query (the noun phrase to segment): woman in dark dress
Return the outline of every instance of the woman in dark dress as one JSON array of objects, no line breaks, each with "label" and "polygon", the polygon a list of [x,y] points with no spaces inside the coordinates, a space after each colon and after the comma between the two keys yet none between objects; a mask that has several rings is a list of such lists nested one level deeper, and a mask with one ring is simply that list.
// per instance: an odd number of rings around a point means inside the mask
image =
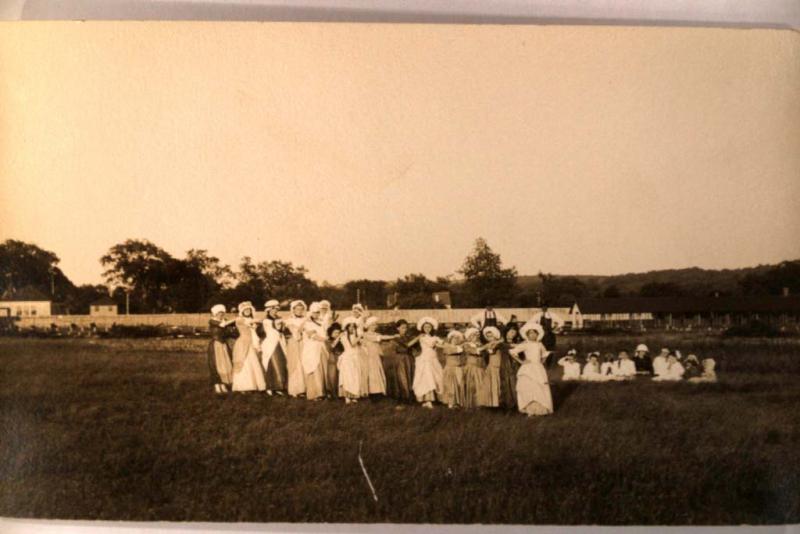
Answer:
[{"label": "woman in dark dress", "polygon": [[262,323],[265,336],[261,344],[261,361],[265,374],[268,395],[274,392],[282,396],[287,388],[286,340],[284,335],[282,321],[279,315],[280,302],[273,299],[265,302],[265,317]]},{"label": "woman in dark dress", "polygon": [[516,386],[516,376],[519,366],[516,360],[511,357],[510,350],[516,344],[522,341],[519,335],[518,325],[514,322],[510,322],[506,326],[503,333],[503,340],[497,347],[501,355],[500,364],[500,407],[515,410],[517,405]]},{"label": "woman in dark dress", "polygon": [[416,399],[412,388],[414,372],[414,355],[408,344],[416,337],[410,333],[408,322],[401,318],[395,324],[398,337],[390,341],[387,352],[390,356],[384,359],[390,368],[387,372],[388,387],[389,395],[406,402],[415,402]]},{"label": "woman in dark dress", "polygon": [[211,382],[214,387],[215,393],[220,394],[228,392],[230,388],[232,380],[232,367],[230,351],[226,342],[226,327],[235,321],[223,321],[225,310],[224,305],[214,305],[211,310],[212,317],[209,321],[209,332],[211,336],[207,350],[207,360]]}]

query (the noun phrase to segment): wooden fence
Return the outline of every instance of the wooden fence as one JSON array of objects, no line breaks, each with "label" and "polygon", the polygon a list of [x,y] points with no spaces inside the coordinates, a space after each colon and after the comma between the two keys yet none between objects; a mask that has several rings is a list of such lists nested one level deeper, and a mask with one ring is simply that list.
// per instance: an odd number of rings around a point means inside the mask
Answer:
[{"label": "wooden fence", "polygon": [[[73,324],[84,329],[93,323],[99,328],[106,329],[114,324],[126,326],[155,326],[160,325],[184,327],[207,328],[210,314],[204,313],[195,314],[142,314],[107,316],[71,315],[21,317],[16,323],[19,328],[46,328],[53,324],[59,327],[67,327]],[[431,316],[442,324],[466,324],[476,313],[481,313],[483,309],[424,309],[422,310],[370,310],[370,314],[376,316],[381,324],[391,323],[401,319],[414,323],[424,316]],[[496,309],[497,313],[507,318],[515,315],[518,321],[526,321],[541,309],[537,308],[515,308],[513,309]],[[575,325],[569,308],[549,308],[553,312],[559,314],[566,321],[571,321]],[[350,310],[337,311],[340,320],[350,315]],[[255,313],[256,320],[263,319],[264,311]],[[287,316],[289,312],[283,311],[281,316]],[[230,319],[235,314],[227,314]]]}]

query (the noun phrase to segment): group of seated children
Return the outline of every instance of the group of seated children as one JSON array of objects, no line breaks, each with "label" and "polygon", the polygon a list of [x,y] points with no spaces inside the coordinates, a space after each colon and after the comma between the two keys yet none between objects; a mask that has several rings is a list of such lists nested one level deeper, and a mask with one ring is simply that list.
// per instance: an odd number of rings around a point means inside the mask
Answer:
[{"label": "group of seated children", "polygon": [[557,362],[563,369],[562,381],[581,380],[595,382],[629,380],[639,376],[649,376],[655,381],[674,381],[687,380],[694,383],[716,381],[715,360],[709,357],[704,358],[701,363],[697,356],[691,354],[684,358],[679,351],[662,348],[661,353],[651,360],[648,347],[641,343],[636,349],[632,359],[626,351],[622,351],[616,356],[612,353],[606,353],[603,357],[599,351],[589,352],[583,365],[578,360],[577,350],[572,349]]}]

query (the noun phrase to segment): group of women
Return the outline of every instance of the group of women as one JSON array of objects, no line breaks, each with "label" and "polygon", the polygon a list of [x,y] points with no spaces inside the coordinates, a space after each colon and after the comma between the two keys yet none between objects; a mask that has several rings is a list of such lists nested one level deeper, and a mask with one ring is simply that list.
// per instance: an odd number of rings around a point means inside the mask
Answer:
[{"label": "group of women", "polygon": [[[276,299],[265,303],[265,318],[260,324],[254,319],[255,309],[249,301],[238,305],[238,318],[225,320],[225,306],[212,306],[209,327],[211,338],[208,348],[208,362],[212,382],[217,393],[256,391],[309,399],[343,398],[348,405],[375,395],[388,395],[403,401],[416,401],[427,409],[440,402],[450,408],[486,407],[516,409],[530,416],[546,415],[554,411],[546,369],[543,363],[549,352],[541,342],[546,332],[540,321],[532,320],[520,327],[512,322],[500,329],[496,324],[473,326],[464,331],[452,330],[443,338],[436,335],[439,326],[435,318],[425,317],[417,321],[415,333],[405,319],[395,322],[395,333],[389,335],[378,333],[378,320],[359,304],[353,306],[351,315],[339,323],[328,301],[315,302],[308,306],[299,299],[290,303],[288,319],[280,318],[280,304]],[[232,325],[239,332],[234,341],[228,330]]]}]

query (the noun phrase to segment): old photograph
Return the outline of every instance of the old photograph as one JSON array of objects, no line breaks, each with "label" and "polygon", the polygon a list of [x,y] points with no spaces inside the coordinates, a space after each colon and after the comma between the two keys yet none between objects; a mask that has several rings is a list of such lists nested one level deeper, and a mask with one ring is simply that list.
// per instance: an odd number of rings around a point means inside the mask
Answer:
[{"label": "old photograph", "polygon": [[128,521],[569,525],[770,525],[800,522],[800,62],[800,34],[795,30],[649,26],[196,22],[36,21],[0,25],[0,517]]}]

